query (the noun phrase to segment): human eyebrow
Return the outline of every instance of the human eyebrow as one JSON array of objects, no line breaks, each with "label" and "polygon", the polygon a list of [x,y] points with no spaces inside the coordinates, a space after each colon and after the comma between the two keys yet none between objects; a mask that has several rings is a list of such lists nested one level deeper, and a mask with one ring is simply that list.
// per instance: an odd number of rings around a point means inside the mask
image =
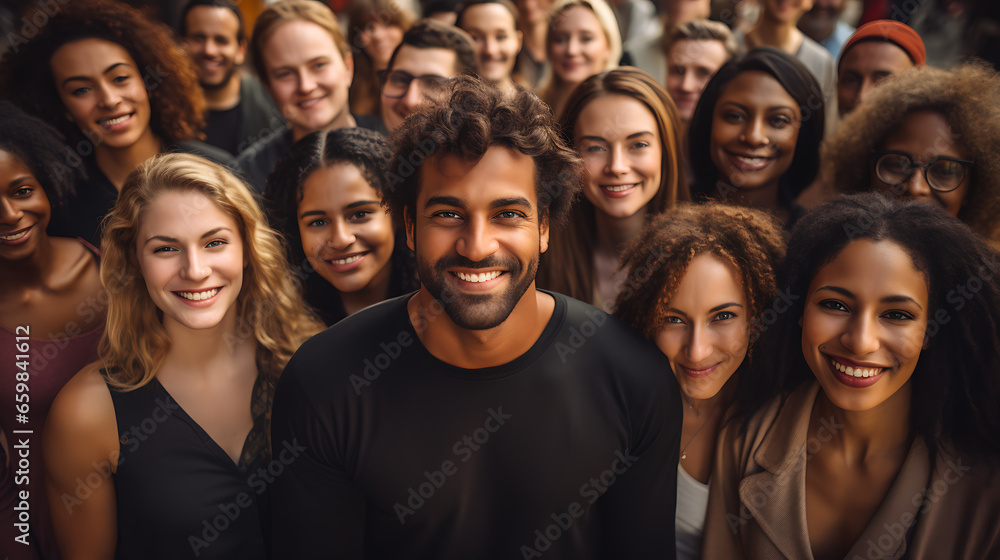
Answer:
[{"label": "human eyebrow", "polygon": [[532,205],[528,199],[524,197],[512,197],[510,198],[506,198],[494,200],[490,205],[491,209],[510,206],[522,206],[531,209]]},{"label": "human eyebrow", "polygon": [[684,312],[674,308],[668,308],[666,313],[671,313],[683,316],[683,317],[688,318],[689,316],[685,313]]},{"label": "human eyebrow", "polygon": [[625,139],[631,139],[642,136],[647,135],[653,136],[653,133],[649,131],[641,131],[630,135]]},{"label": "human eyebrow", "polygon": [[465,204],[458,198],[449,196],[433,196],[428,199],[425,204],[425,208],[437,205],[453,206],[462,209],[466,208]]},{"label": "human eyebrow", "polygon": [[725,303],[717,306],[713,308],[709,311],[709,314],[713,314],[724,309],[731,307],[736,307],[743,308],[744,306],[735,302],[731,302],[729,303]]},{"label": "human eyebrow", "polygon": [[823,287],[817,288],[816,292],[826,290],[835,292],[844,296],[851,299],[856,299],[855,295],[847,289],[835,286],[821,286]]},{"label": "human eyebrow", "polygon": [[[179,243],[178,239],[166,236],[158,235],[149,238],[144,244],[145,245],[152,241],[157,240],[169,243]],[[204,239],[212,236],[222,231],[230,231],[230,229],[225,227],[218,227],[207,232],[202,235],[200,239]]]},{"label": "human eyebrow", "polygon": [[605,138],[597,136],[582,136],[579,141],[590,140],[588,141],[604,142],[608,142]]},{"label": "human eyebrow", "polygon": [[[71,81],[86,81],[90,79],[86,76],[70,76],[63,80],[62,85],[64,86]],[[131,66],[124,62],[119,62],[113,64],[104,70],[101,74],[107,74],[111,72],[119,66]]]},{"label": "human eyebrow", "polygon": [[26,182],[31,182],[31,177],[26,175],[16,178],[9,183],[9,188],[13,189],[13,188],[18,186]]},{"label": "human eyebrow", "polygon": [[326,212],[322,210],[312,210],[304,212],[300,215],[300,219],[312,216],[325,216]]},{"label": "human eyebrow", "polygon": [[895,295],[882,298],[881,302],[886,303],[905,303],[907,302],[912,303],[922,310],[924,309],[917,301],[912,298],[908,296],[902,295]]},{"label": "human eyebrow", "polygon": [[378,205],[382,203],[380,201],[368,200],[364,200],[362,201],[358,201],[347,205],[344,209],[351,209],[364,206],[373,205]]}]

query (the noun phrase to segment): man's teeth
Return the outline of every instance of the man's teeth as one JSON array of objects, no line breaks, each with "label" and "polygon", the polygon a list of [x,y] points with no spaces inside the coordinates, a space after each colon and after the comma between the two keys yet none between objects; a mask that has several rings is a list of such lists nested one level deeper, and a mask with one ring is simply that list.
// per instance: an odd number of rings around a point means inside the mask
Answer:
[{"label": "man's teeth", "polygon": [[606,190],[612,192],[621,192],[635,187],[635,184],[629,184],[631,185],[613,186],[608,186],[602,187]]},{"label": "man's teeth", "polygon": [[132,115],[124,115],[119,117],[108,119],[101,120],[101,124],[105,126],[112,126],[121,123],[128,119]]},{"label": "man's teeth", "polygon": [[879,374],[883,368],[853,368],[850,366],[846,366],[840,363],[835,360],[831,360],[835,368],[849,376],[860,378],[872,377]]},{"label": "man's teeth", "polygon": [[460,272],[457,272],[457,276],[464,281],[475,283],[485,282],[496,278],[502,274],[502,271],[493,271],[488,273],[472,274],[468,274]]},{"label": "man's teeth", "polygon": [[194,301],[198,301],[214,297],[219,291],[218,287],[210,290],[198,292],[176,292],[177,294],[186,299]]},{"label": "man's teeth", "polygon": [[360,259],[364,254],[359,254],[343,259],[337,259],[330,261],[334,264],[342,265],[352,263]]},{"label": "man's teeth", "polygon": [[0,240],[7,241],[11,241],[15,240],[20,239],[26,235],[29,231],[27,228],[26,230],[16,233],[5,235],[0,235]]}]

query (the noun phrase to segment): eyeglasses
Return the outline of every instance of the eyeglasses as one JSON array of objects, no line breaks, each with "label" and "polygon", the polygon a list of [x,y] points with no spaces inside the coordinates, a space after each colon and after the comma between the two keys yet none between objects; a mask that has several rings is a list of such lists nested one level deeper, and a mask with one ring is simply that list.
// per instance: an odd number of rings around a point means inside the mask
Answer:
[{"label": "eyeglasses", "polygon": [[949,192],[958,188],[963,182],[970,168],[975,162],[944,156],[937,156],[931,159],[925,164],[915,163],[908,153],[896,151],[885,151],[872,154],[876,161],[875,169],[877,177],[883,182],[893,186],[905,183],[917,169],[922,169],[927,183],[933,190],[940,192]]},{"label": "eyeglasses", "polygon": [[383,70],[378,73],[382,86],[382,93],[385,97],[395,99],[404,97],[407,93],[411,84],[415,79],[420,85],[422,94],[429,100],[434,101],[447,90],[454,79],[434,74],[415,76],[403,70],[394,70],[390,72]]}]

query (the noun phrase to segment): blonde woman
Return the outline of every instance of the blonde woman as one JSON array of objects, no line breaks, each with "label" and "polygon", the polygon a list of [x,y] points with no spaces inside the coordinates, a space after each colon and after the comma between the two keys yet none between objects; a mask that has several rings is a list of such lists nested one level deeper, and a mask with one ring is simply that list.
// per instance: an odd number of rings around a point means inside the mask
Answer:
[{"label": "blonde woman", "polygon": [[565,104],[575,88],[591,76],[617,67],[622,55],[621,39],[617,21],[609,5],[603,0],[559,0],[549,12],[549,28],[546,40],[547,55],[552,69],[548,81],[539,87],[539,95],[549,106],[557,119],[561,117]]},{"label": "blonde woman", "polygon": [[101,280],[109,296],[107,327],[99,348],[100,359],[71,379],[57,397],[50,412],[43,447],[50,457],[45,474],[58,545],[63,558],[264,558],[261,519],[266,513],[260,498],[269,483],[265,473],[273,472],[268,435],[271,396],[278,375],[299,344],[321,327],[302,310],[306,308],[289,276],[284,251],[247,187],[221,167],[194,156],[173,154],[152,158],[128,177],[116,206],[104,224]]}]

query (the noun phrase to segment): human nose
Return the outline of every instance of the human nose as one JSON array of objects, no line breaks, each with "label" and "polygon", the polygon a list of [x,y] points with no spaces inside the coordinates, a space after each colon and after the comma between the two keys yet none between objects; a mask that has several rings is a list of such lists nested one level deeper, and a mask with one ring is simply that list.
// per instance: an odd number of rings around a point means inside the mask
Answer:
[{"label": "human nose", "polygon": [[581,52],[582,48],[582,44],[578,39],[574,38],[570,38],[567,43],[566,51],[568,55],[577,55]]},{"label": "human nose", "polygon": [[122,96],[115,87],[108,84],[106,84],[100,87],[100,104],[106,108],[112,108],[117,106],[122,100]]},{"label": "human nose", "polygon": [[13,224],[20,220],[24,212],[14,205],[12,200],[6,196],[0,196],[0,221]]},{"label": "human nose", "polygon": [[418,79],[414,79],[407,85],[407,89],[404,95],[399,99],[398,104],[405,109],[405,113],[408,115],[422,104],[424,99],[422,94],[422,90]]},{"label": "human nose", "polygon": [[217,56],[219,53],[219,48],[214,40],[206,40],[204,49],[206,56],[213,57]]},{"label": "human nose", "polygon": [[926,198],[932,196],[932,190],[927,182],[925,174],[925,169],[915,165],[911,170],[911,174],[903,183],[902,188],[904,189],[903,194],[916,198]]},{"label": "human nose", "polygon": [[629,172],[630,168],[628,164],[627,158],[622,147],[620,146],[615,146],[610,149],[608,153],[607,172],[612,175],[623,175]]},{"label": "human nose", "polygon": [[763,118],[750,118],[745,125],[743,138],[744,142],[752,146],[759,146],[766,145],[771,141],[767,136]]},{"label": "human nose", "polygon": [[499,58],[499,44],[495,39],[491,38],[487,38],[484,42],[484,54],[486,55],[485,59],[491,60]]},{"label": "human nose", "polygon": [[313,91],[316,87],[316,81],[311,72],[307,69],[302,69],[299,74],[298,85],[299,93],[303,94],[307,94]]},{"label": "human nose", "polygon": [[697,91],[697,80],[693,72],[685,72],[682,78],[680,86],[681,91],[688,93],[693,93]]},{"label": "human nose", "polygon": [[186,259],[181,274],[182,277],[188,280],[200,281],[208,277],[211,273],[211,268],[203,255],[197,250],[192,250],[187,252]]},{"label": "human nose", "polygon": [[469,220],[464,228],[456,246],[456,251],[463,256],[474,262],[478,262],[495,253],[499,248],[499,244],[492,232],[487,220],[474,218]]},{"label": "human nose", "polygon": [[337,250],[343,250],[347,248],[356,241],[356,236],[346,225],[346,224],[335,222],[332,227],[330,237],[328,241],[329,246]]},{"label": "human nose", "polygon": [[706,331],[706,327],[701,325],[692,326],[685,350],[686,356],[692,365],[705,365],[702,363],[711,356],[712,352],[710,341],[710,335]]},{"label": "human nose", "polygon": [[878,350],[880,346],[878,335],[878,328],[875,317],[865,313],[859,313],[848,323],[847,328],[841,337],[841,341],[844,347],[856,356],[860,357],[872,354]]}]

